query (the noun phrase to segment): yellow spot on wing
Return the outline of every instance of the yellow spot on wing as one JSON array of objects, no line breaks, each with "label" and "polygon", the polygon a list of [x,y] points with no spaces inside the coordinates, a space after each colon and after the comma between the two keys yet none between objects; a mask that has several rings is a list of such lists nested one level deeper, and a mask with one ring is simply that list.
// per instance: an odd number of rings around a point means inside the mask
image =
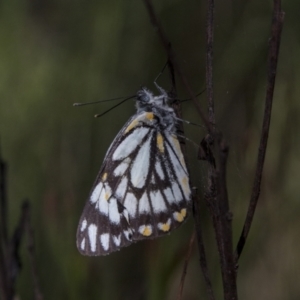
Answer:
[{"label": "yellow spot on wing", "polygon": [[110,195],[107,191],[104,196],[106,201],[107,200],[108,200],[110,196]]},{"label": "yellow spot on wing", "polygon": [[161,225],[160,229],[165,232],[170,230],[170,224],[169,223],[165,223]]},{"label": "yellow spot on wing", "polygon": [[139,122],[138,119],[134,119],[128,126],[125,131],[125,133],[127,133],[138,125]]},{"label": "yellow spot on wing", "polygon": [[111,198],[111,193],[110,189],[106,190],[105,189],[105,193],[104,196],[105,200],[109,200],[110,196]]},{"label": "yellow spot on wing", "polygon": [[154,114],[151,112],[147,112],[146,114],[146,118],[149,120],[153,120],[154,118]]},{"label": "yellow spot on wing", "polygon": [[151,226],[145,226],[144,230],[142,231],[142,235],[146,236],[150,236],[152,234],[152,230]]},{"label": "yellow spot on wing", "polygon": [[181,222],[185,219],[187,212],[187,210],[185,209],[181,209],[181,211],[179,212],[175,212],[174,215],[175,219],[179,222]]},{"label": "yellow spot on wing", "polygon": [[157,146],[161,153],[165,152],[164,151],[163,137],[162,136],[159,132],[157,135]]},{"label": "yellow spot on wing", "polygon": [[183,177],[181,181],[182,186],[184,190],[188,193],[190,192],[189,183],[188,184],[188,179],[187,177]]},{"label": "yellow spot on wing", "polygon": [[124,132],[125,134],[129,132],[131,130],[138,126],[140,123],[140,122],[144,123],[142,122],[152,121],[154,118],[154,114],[151,112],[145,112],[134,119],[127,127]]},{"label": "yellow spot on wing", "polygon": [[107,173],[104,173],[102,177],[102,181],[106,181],[107,177]]}]

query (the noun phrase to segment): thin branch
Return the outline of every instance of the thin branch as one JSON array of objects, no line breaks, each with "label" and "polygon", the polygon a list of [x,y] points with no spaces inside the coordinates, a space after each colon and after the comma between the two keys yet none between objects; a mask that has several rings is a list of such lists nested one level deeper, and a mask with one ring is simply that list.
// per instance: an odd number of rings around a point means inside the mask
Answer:
[{"label": "thin branch", "polygon": [[261,183],[266,151],[267,147],[271,115],[276,76],[278,57],[282,30],[285,13],[281,9],[281,0],[274,0],[273,13],[271,32],[271,38],[269,42],[268,62],[267,81],[267,86],[265,102],[265,106],[262,129],[260,143],[259,147],[255,174],[250,201],[243,229],[237,245],[235,256],[236,264],[243,250],[253,219],[260,193]]},{"label": "thin branch", "polygon": [[197,234],[197,238],[198,248],[199,254],[200,264],[204,278],[208,295],[210,300],[215,300],[214,292],[213,291],[208,269],[206,256],[203,238],[202,233],[202,229],[200,217],[199,201],[197,201],[196,196],[193,200],[194,215],[195,221],[195,229]]},{"label": "thin branch", "polygon": [[208,131],[210,132],[212,131],[212,127],[209,121],[200,107],[198,103],[194,93],[191,88],[186,78],[180,68],[178,63],[177,62],[174,51],[173,50],[170,45],[171,45],[166,35],[156,14],[151,0],[144,0],[151,22],[158,34],[162,44],[164,47],[166,51],[168,56],[168,60],[172,62],[174,69],[179,76],[184,86],[188,93],[190,98],[192,99],[197,110]]},{"label": "thin branch", "polygon": [[[237,292],[233,254],[231,214],[229,208],[226,180],[226,168],[228,152],[228,147],[222,137],[221,133],[216,131],[215,126],[216,122],[214,108],[213,85],[213,50],[214,28],[214,0],[207,0],[206,32],[206,84],[209,122],[210,122],[214,131],[200,143],[204,152],[204,157],[208,160],[209,164],[207,174],[208,182],[208,186],[205,198],[210,210],[212,216],[220,259],[222,277],[223,283],[224,299],[237,299]],[[215,152],[218,156],[217,165],[210,149],[211,143],[215,145]]]},{"label": "thin branch", "polygon": [[187,273],[187,269],[188,265],[192,252],[193,246],[194,246],[195,238],[195,232],[194,232],[191,237],[188,247],[188,250],[186,256],[182,273],[180,283],[178,297],[177,299],[180,300],[182,299],[183,290],[185,279]]},{"label": "thin branch", "polygon": [[213,51],[214,29],[214,0],[208,0],[207,18],[206,27],[206,84],[208,108],[208,113],[209,121],[211,124],[213,129],[214,129],[215,123],[214,100],[213,95]]},{"label": "thin branch", "polygon": [[219,249],[221,259],[222,263],[221,265],[222,269],[223,286],[224,294],[224,299],[229,300],[238,300],[237,292],[236,279],[235,264],[233,252],[232,231],[232,214],[229,207],[227,188],[226,177],[226,169],[228,154],[228,147],[226,143],[222,138],[218,142],[220,149],[219,166],[217,170],[217,178],[218,176],[217,185],[218,192],[217,195],[217,204],[219,207],[219,212],[220,212],[218,225],[219,224],[220,226],[217,231],[221,231],[222,243],[222,249]]}]

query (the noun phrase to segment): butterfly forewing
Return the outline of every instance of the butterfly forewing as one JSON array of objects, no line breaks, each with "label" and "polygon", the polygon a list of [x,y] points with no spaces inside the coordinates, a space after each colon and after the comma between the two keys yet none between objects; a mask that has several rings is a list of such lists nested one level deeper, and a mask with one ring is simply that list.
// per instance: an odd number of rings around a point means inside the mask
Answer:
[{"label": "butterfly forewing", "polygon": [[108,150],[102,167],[85,207],[79,223],[77,234],[77,246],[80,252],[85,255],[105,255],[129,245],[135,241],[148,238],[154,238],[168,233],[177,227],[186,219],[190,205],[191,195],[188,174],[185,163],[175,131],[175,118],[165,117],[166,112],[174,113],[168,109],[163,108],[160,114],[160,106],[155,102],[156,98],[152,97],[153,105],[138,110],[137,114],[128,121],[121,130]]}]

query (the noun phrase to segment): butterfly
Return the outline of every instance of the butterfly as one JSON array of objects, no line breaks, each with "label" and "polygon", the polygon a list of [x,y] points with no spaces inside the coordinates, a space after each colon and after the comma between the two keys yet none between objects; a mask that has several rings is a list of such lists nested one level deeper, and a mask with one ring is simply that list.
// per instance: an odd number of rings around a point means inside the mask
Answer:
[{"label": "butterfly", "polygon": [[77,248],[81,254],[91,256],[106,255],[111,253],[140,240],[159,237],[169,233],[183,223],[188,216],[191,204],[191,193],[189,176],[178,138],[177,118],[173,109],[170,105],[170,98],[165,90],[155,84],[160,93],[157,97],[148,88],[143,88],[136,93],[136,105],[137,111],[122,128],[113,141],[106,154],[102,165],[81,216],[77,231]]}]

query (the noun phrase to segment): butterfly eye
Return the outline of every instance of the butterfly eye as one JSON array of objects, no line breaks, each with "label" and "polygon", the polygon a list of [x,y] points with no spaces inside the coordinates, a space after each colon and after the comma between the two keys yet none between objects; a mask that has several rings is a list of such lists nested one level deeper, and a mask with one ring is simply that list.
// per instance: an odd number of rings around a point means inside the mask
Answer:
[{"label": "butterfly eye", "polygon": [[152,93],[145,88],[143,88],[137,92],[137,96],[136,97],[138,102],[141,103],[149,103],[153,96],[152,97]]}]

